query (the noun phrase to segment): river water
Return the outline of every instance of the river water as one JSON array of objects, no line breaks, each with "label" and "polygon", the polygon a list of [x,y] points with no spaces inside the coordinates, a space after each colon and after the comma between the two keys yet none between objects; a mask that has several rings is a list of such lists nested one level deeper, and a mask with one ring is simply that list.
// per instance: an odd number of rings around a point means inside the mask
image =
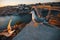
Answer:
[{"label": "river water", "polygon": [[23,16],[18,15],[16,16],[10,15],[12,16],[0,16],[0,30],[3,29],[7,28],[8,23],[10,19],[12,19],[11,26],[15,25],[17,23],[21,23],[19,22],[25,23],[23,22],[27,23],[31,21],[31,15],[29,14],[27,14]]}]

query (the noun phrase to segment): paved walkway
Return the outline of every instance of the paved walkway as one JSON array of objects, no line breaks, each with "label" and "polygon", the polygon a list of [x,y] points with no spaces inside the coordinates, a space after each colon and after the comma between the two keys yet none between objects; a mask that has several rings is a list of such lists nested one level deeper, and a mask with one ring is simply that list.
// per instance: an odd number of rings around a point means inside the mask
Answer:
[{"label": "paved walkway", "polygon": [[15,40],[60,40],[59,36],[60,38],[60,31],[53,27],[45,26],[47,25],[40,24],[36,27],[34,27],[33,22],[32,22],[28,24],[17,36],[12,39]]}]

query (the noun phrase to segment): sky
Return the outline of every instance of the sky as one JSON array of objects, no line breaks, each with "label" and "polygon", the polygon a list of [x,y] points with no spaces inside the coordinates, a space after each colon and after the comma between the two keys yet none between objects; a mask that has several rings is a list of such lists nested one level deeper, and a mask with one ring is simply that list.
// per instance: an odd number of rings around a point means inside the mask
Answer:
[{"label": "sky", "polygon": [[60,2],[60,0],[0,0],[0,7],[4,6],[11,5],[23,4],[31,4],[38,3],[41,2],[39,3],[51,2]]}]

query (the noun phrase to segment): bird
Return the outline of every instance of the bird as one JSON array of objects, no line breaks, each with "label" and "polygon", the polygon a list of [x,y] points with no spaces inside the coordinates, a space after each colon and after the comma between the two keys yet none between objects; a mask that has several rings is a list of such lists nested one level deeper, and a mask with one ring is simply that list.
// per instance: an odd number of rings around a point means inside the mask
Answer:
[{"label": "bird", "polygon": [[42,23],[42,25],[45,21],[45,18],[41,17],[38,17],[36,10],[33,8],[31,12],[32,16],[32,20],[35,24]]},{"label": "bird", "polygon": [[0,35],[7,36],[5,37],[9,37],[16,31],[11,29],[11,25],[12,19],[10,19],[7,27],[7,30],[0,33]]}]

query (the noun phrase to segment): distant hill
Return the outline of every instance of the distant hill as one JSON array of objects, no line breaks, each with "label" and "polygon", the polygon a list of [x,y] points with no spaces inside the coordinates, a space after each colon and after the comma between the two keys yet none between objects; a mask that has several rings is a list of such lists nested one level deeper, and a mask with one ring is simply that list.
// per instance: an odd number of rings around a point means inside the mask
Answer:
[{"label": "distant hill", "polygon": [[11,15],[23,13],[28,13],[29,12],[31,8],[30,7],[26,5],[26,6],[22,4],[22,5],[10,6],[0,7],[0,16],[3,15]]},{"label": "distant hill", "polygon": [[[27,11],[31,9],[31,8],[27,10],[25,10],[26,5],[28,8],[29,7],[40,5],[45,5],[56,6],[60,7],[60,2],[51,2],[47,3],[42,3],[30,4],[29,5],[23,4],[19,4],[15,6],[10,6],[0,7],[0,15],[4,15],[9,14],[9,15],[17,12],[21,13],[25,12],[23,13],[28,12],[30,11]],[[22,9],[22,10],[21,11],[21,9]]]},{"label": "distant hill", "polygon": [[48,3],[42,3],[46,5],[56,6],[60,6],[60,2],[50,2]]}]

